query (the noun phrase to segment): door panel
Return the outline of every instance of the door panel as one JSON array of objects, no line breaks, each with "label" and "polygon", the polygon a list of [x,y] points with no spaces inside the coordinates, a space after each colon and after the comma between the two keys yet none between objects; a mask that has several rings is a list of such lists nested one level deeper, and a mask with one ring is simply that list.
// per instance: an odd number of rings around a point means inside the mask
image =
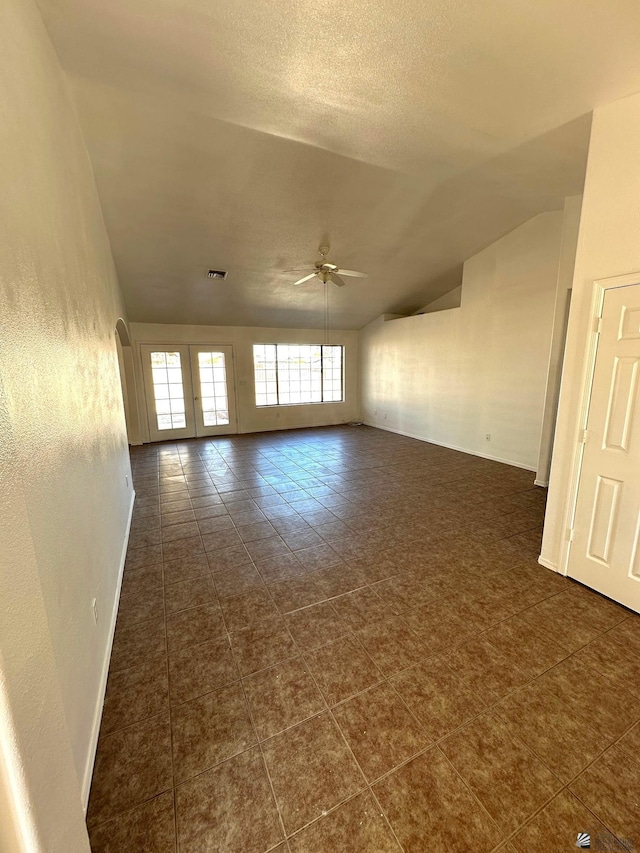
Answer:
[{"label": "door panel", "polygon": [[233,348],[228,345],[185,345],[177,346],[155,345],[141,345],[150,441],[157,441],[233,433],[237,432],[237,422],[233,365]]},{"label": "door panel", "polygon": [[154,441],[189,438],[195,436],[195,424],[191,378],[189,346],[171,347],[156,345],[142,345],[141,349],[150,439]]},{"label": "door panel", "polygon": [[637,390],[640,358],[640,284],[606,290],[592,387],[583,460],[577,498],[573,537],[567,574],[640,613],[640,587],[638,541],[640,534],[640,397]]},{"label": "door panel", "polygon": [[233,354],[231,346],[197,346],[191,345],[190,350],[191,365],[195,407],[196,435],[201,436],[237,433],[237,423],[233,374]]}]

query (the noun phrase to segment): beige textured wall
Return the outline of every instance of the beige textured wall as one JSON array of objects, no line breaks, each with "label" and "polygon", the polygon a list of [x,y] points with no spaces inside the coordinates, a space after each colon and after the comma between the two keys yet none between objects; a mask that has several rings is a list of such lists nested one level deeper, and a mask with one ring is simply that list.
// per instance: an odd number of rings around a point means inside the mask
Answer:
[{"label": "beige textured wall", "polygon": [[[80,853],[88,848],[82,810],[82,791],[88,780],[118,584],[118,577],[132,494],[124,479],[130,474],[114,330],[123,308],[90,165],[63,75],[36,6],[29,0],[5,0],[0,6],[0,217],[3,226],[0,244],[0,399],[2,524],[0,528],[0,737],[1,759],[11,780],[11,797],[24,826],[31,825],[39,838],[28,849]],[[99,622],[94,625],[90,601],[98,600]]]},{"label": "beige textured wall", "polygon": [[536,470],[536,484],[548,487],[562,369],[565,345],[568,314],[576,253],[582,201],[582,195],[566,197],[564,207],[562,241],[558,273],[552,337],[539,452]]},{"label": "beige textured wall", "polygon": [[541,558],[548,567],[560,567],[566,553],[566,539],[565,534],[572,467],[580,426],[580,397],[589,338],[593,331],[590,308],[595,280],[640,272],[640,160],[638,156],[638,135],[640,131],[640,95],[636,95],[594,110],[591,139],[579,231],[564,367],[561,388]]},{"label": "beige textured wall", "polygon": [[307,405],[257,408],[255,404],[253,358],[253,343],[323,343],[324,332],[316,330],[237,327],[195,326],[132,323],[130,327],[136,359],[140,417],[143,439],[148,442],[146,411],[144,407],[144,385],[142,377],[139,347],[141,343],[185,344],[212,343],[233,345],[234,355],[239,432],[248,432],[318,426],[348,422],[359,417],[358,382],[358,333],[354,331],[329,331],[330,344],[342,344],[345,348],[345,402]]},{"label": "beige textured wall", "polygon": [[366,423],[536,470],[550,348],[563,217],[561,211],[539,215],[468,260],[464,266],[461,307],[384,322],[381,318],[361,331],[361,393],[362,415]]}]

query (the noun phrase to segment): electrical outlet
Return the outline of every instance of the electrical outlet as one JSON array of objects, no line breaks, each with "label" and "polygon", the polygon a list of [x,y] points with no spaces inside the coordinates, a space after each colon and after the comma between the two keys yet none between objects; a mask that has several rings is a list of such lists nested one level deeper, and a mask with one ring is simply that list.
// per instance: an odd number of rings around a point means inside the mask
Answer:
[{"label": "electrical outlet", "polygon": [[491,439],[491,434],[489,433],[488,432],[485,436],[486,441],[490,441]]},{"label": "electrical outlet", "polygon": [[92,610],[95,624],[97,625],[98,621],[98,613],[97,600],[94,598],[92,601]]}]

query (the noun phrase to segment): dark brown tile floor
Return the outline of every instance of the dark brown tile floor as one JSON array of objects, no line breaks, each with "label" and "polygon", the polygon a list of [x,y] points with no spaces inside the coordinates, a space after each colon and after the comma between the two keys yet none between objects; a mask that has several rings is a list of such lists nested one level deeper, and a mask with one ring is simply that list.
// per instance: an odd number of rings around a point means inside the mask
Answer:
[{"label": "dark brown tile floor", "polygon": [[575,850],[577,833],[591,831],[594,849],[640,849],[640,617],[536,564],[546,495],[525,471],[365,427],[343,427],[200,440],[135,448],[131,457],[137,495],[88,816],[93,853],[329,853],[414,853],[549,852]]}]

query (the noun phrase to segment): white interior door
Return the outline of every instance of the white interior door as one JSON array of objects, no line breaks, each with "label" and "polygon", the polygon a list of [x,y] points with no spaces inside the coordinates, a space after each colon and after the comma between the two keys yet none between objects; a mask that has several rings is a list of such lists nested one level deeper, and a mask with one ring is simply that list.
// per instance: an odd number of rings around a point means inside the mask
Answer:
[{"label": "white interior door", "polygon": [[237,433],[237,416],[236,412],[232,346],[227,345],[193,345],[189,346],[194,398],[196,430],[197,436],[206,436],[233,433]]},{"label": "white interior door", "polygon": [[640,612],[640,398],[638,391],[640,363],[640,284],[606,290],[591,395],[581,475],[578,490],[572,542],[568,565],[568,575],[634,610]]}]

